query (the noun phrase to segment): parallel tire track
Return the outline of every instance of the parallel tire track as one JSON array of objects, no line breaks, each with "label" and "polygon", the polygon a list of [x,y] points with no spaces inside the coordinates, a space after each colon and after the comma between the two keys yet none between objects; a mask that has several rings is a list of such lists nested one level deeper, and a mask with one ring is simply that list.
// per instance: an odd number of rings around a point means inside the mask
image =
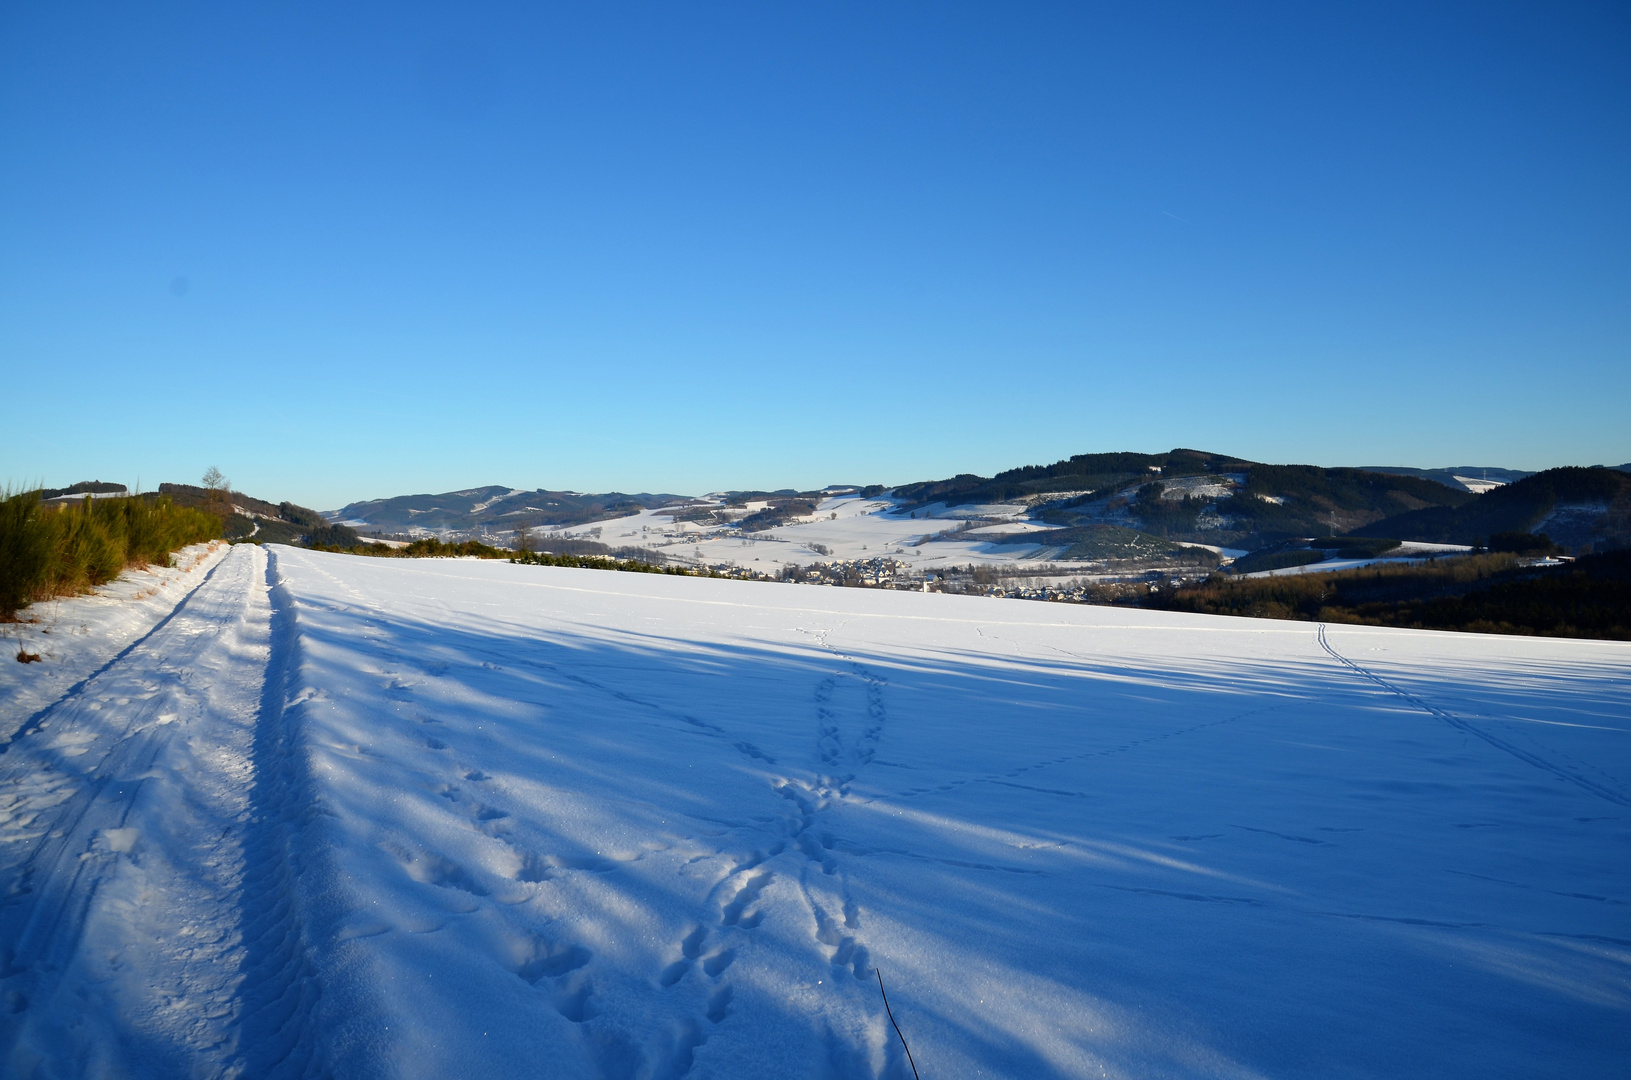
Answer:
[{"label": "parallel tire track", "polygon": [[301,865],[301,838],[313,801],[294,710],[285,706],[299,658],[292,600],[278,578],[275,555],[247,547],[228,554],[168,616],[31,722],[0,766],[0,778],[16,782],[1,818],[10,851],[0,868],[0,1076],[11,1066],[53,1075],[197,1076],[303,1078],[321,1073],[318,983],[304,918],[305,900],[324,880]]},{"label": "parallel tire track", "polygon": [[[98,1071],[142,1041],[151,1068],[173,1068],[190,1055],[211,1059],[220,1045],[207,1019],[127,1011],[104,1003],[87,1028],[64,1000],[53,1005],[65,975],[74,973],[70,1001],[109,967],[104,955],[82,956],[87,926],[96,919],[103,950],[124,916],[100,912],[99,894],[113,882],[115,910],[130,903],[131,869],[138,879],[183,885],[188,903],[209,893],[230,896],[237,869],[229,827],[217,838],[211,830],[186,834],[187,822],[207,819],[225,809],[217,774],[198,777],[197,796],[172,818],[180,833],[129,827],[150,786],[168,787],[195,750],[214,754],[230,770],[232,719],[204,716],[207,730],[176,722],[179,714],[209,709],[209,680],[196,680],[196,670],[218,660],[224,635],[246,614],[248,567],[229,553],[159,623],[27,722],[12,741],[3,776],[15,794],[5,815],[8,846],[21,847],[0,871],[5,894],[0,900],[0,978],[8,982],[6,1023],[0,1026],[0,1049],[9,1055],[20,1037],[29,1040],[29,1055],[56,1057],[50,1072]],[[224,986],[219,964],[196,966],[187,955],[218,957],[226,944],[214,933],[211,912],[198,911],[196,950],[162,936],[140,958],[142,977],[186,984],[215,1007]],[[138,981],[108,987],[109,1002],[127,993],[150,1005],[159,987]],[[156,925],[146,912],[136,909],[130,927]],[[133,863],[132,844],[158,846]]]}]

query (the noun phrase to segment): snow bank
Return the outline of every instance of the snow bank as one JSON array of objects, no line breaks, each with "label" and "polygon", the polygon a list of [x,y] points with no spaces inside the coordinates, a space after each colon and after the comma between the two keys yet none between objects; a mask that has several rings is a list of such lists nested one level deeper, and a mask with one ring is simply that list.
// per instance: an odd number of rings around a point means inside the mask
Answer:
[{"label": "snow bank", "polygon": [[[224,541],[186,547],[174,555],[175,566],[128,571],[91,594],[34,604],[18,613],[23,622],[0,626],[0,743],[8,741],[28,718],[60,699],[74,686],[146,634],[174,610],[177,604],[204,580],[228,550]],[[19,650],[42,657],[40,663],[13,662]]]}]

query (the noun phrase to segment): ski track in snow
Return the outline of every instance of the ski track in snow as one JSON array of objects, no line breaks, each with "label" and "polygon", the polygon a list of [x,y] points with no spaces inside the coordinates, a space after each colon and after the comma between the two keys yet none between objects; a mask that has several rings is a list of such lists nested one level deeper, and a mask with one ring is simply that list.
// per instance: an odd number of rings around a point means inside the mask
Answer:
[{"label": "ski track in snow", "polygon": [[1326,653],[1356,674],[1397,695],[1419,709],[1445,722],[1455,729],[1472,735],[1532,766],[1543,770],[1594,795],[1624,807],[1631,807],[1631,797],[1621,785],[1596,781],[1538,754],[1523,750],[1510,742],[1480,729],[1470,722],[1433,705],[1352,661],[1333,648],[1328,639],[1325,624],[1320,624],[1317,631],[1318,643]]},{"label": "ski track in snow", "polygon": [[536,1075],[653,1080],[773,1075],[890,1080],[912,1075],[875,991],[878,968],[925,1077],[1529,1075],[1565,1064],[1574,1076],[1617,1075],[1631,1050],[1630,798],[1628,649],[1614,644],[1442,635],[446,561],[395,562],[239,546],[163,621],[22,725],[0,758],[0,1057],[16,1076],[430,1077]]}]

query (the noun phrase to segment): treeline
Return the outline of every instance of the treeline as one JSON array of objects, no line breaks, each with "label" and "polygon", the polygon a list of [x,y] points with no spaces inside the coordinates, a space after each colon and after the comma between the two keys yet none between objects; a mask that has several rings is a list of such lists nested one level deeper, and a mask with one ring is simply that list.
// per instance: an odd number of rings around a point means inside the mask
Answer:
[{"label": "treeline", "polygon": [[714,571],[675,565],[664,565],[632,559],[617,558],[609,555],[581,555],[501,549],[476,541],[446,542],[433,538],[422,538],[400,548],[364,543],[353,546],[309,545],[315,550],[377,558],[471,557],[494,560],[502,559],[515,564],[605,570],[678,576],[729,577]]},{"label": "treeline", "polygon": [[477,541],[447,542],[431,537],[416,540],[401,548],[357,540],[349,543],[306,543],[306,547],[321,551],[381,558],[469,557],[487,559],[514,559],[516,552],[491,546]]},{"label": "treeline", "polygon": [[538,552],[509,553],[510,561],[516,564],[593,569],[605,569],[627,572],[690,576],[720,577],[718,573],[677,565],[663,565],[629,559],[620,559],[609,556],[587,556]]},{"label": "treeline", "polygon": [[645,510],[689,501],[676,495],[607,493],[593,494],[546,490],[516,491],[504,486],[490,486],[446,493],[410,495],[348,504],[337,515],[343,520],[365,520],[376,530],[395,531],[418,527],[441,530],[474,531],[482,526],[560,528],[631,516]]},{"label": "treeline", "polygon": [[54,499],[67,495],[92,494],[109,494],[124,493],[128,490],[124,484],[95,480],[76,483],[65,488],[41,489],[38,493],[42,500]]},{"label": "treeline", "polygon": [[1131,511],[1146,532],[1164,537],[1175,534],[1186,535],[1195,532],[1199,515],[1213,501],[1207,498],[1190,496],[1168,499],[1163,496],[1166,485],[1160,481],[1139,486]]},{"label": "treeline", "polygon": [[1421,564],[1373,566],[1348,571],[1253,579],[1219,578],[1138,598],[1141,605],[1197,613],[1490,633],[1631,640],[1631,551],[1622,550],[1584,557],[1559,567],[1524,566],[1513,554],[1488,554],[1442,559]]},{"label": "treeline", "polygon": [[221,537],[233,542],[253,539],[257,543],[296,543],[304,541],[343,547],[360,541],[357,533],[348,527],[331,525],[319,512],[286,501],[274,503],[230,489],[222,477],[220,486],[214,487],[169,483],[160,484],[159,491],[179,506],[195,508],[218,517],[222,522]]},{"label": "treeline", "polygon": [[1217,553],[1209,549],[1176,544],[1163,538],[1120,526],[1096,523],[1047,531],[989,535],[983,537],[995,545],[1025,545],[1038,544],[1061,549],[1055,557],[1064,560],[1124,560],[1137,559],[1211,568],[1219,566],[1220,559]]},{"label": "treeline", "polygon": [[83,592],[112,580],[127,568],[140,568],[152,564],[169,565],[170,553],[180,548],[220,536],[221,519],[196,508],[175,506],[167,497],[139,496],[92,499],[55,506],[42,504],[38,491],[11,495],[0,499],[0,619],[13,619],[17,611],[31,602]]},{"label": "treeline", "polygon": [[772,500],[769,506],[745,517],[738,524],[739,528],[747,532],[763,531],[783,525],[800,516],[812,514],[816,511],[816,501],[808,498],[780,498]]},{"label": "treeline", "polygon": [[[1164,454],[1114,453],[1077,455],[1051,465],[1010,469],[990,478],[970,474],[897,486],[893,492],[910,509],[941,501],[951,504],[998,502],[1069,491],[1087,492],[1083,496],[1052,504],[1041,516],[1052,524],[1074,524],[1082,507],[1108,497],[1114,509],[1124,505],[1143,531],[1164,537],[1199,540],[1197,518],[1212,505],[1229,524],[1213,540],[1254,547],[1283,539],[1357,527],[1419,510],[1452,510],[1476,498],[1468,492],[1424,478],[1354,469],[1293,465],[1262,465],[1231,456],[1177,448]],[[1225,474],[1244,474],[1244,483],[1232,498],[1219,500],[1209,496],[1162,497],[1170,481],[1188,477],[1219,477]]]},{"label": "treeline", "polygon": [[1294,548],[1285,550],[1263,550],[1235,559],[1231,566],[1232,571],[1239,574],[1256,573],[1309,565],[1324,561],[1327,552],[1308,548]]}]

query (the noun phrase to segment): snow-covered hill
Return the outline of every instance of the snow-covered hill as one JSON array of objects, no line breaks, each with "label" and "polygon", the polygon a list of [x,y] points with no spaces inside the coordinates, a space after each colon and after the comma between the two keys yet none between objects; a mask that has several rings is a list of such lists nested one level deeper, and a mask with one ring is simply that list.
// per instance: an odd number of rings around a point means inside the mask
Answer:
[{"label": "snow-covered hill", "polygon": [[1631,647],[1616,643],[1455,635],[445,560],[390,561],[241,545],[145,640],[25,718],[0,760],[1,1052],[16,1076],[903,1077],[911,1073],[878,994],[878,972],[923,1077],[1620,1076],[1631,1048]]},{"label": "snow-covered hill", "polygon": [[333,522],[412,536],[462,537],[512,530],[518,522],[534,526],[570,524],[611,518],[640,509],[682,501],[678,496],[616,493],[600,494],[541,490],[529,491],[500,486],[487,486],[439,494],[411,495],[352,503],[327,515]]},{"label": "snow-covered hill", "polygon": [[[895,500],[846,494],[816,500],[813,511],[793,518],[783,525],[752,532],[742,530],[728,518],[715,521],[686,520],[671,508],[652,509],[620,519],[568,527],[542,534],[534,541],[547,549],[551,535],[647,548],[677,562],[701,565],[737,565],[771,572],[783,565],[887,558],[920,571],[951,565],[1006,564],[1050,553],[1043,540],[1052,527],[1023,523],[1024,505],[949,508],[938,504],[919,511],[902,511]],[[1009,522],[999,527],[1008,532],[1034,531],[1037,543],[999,546],[982,527],[989,521]],[[768,504],[754,500],[736,514],[753,512]],[[693,505],[722,505],[720,498],[693,501]]]}]

